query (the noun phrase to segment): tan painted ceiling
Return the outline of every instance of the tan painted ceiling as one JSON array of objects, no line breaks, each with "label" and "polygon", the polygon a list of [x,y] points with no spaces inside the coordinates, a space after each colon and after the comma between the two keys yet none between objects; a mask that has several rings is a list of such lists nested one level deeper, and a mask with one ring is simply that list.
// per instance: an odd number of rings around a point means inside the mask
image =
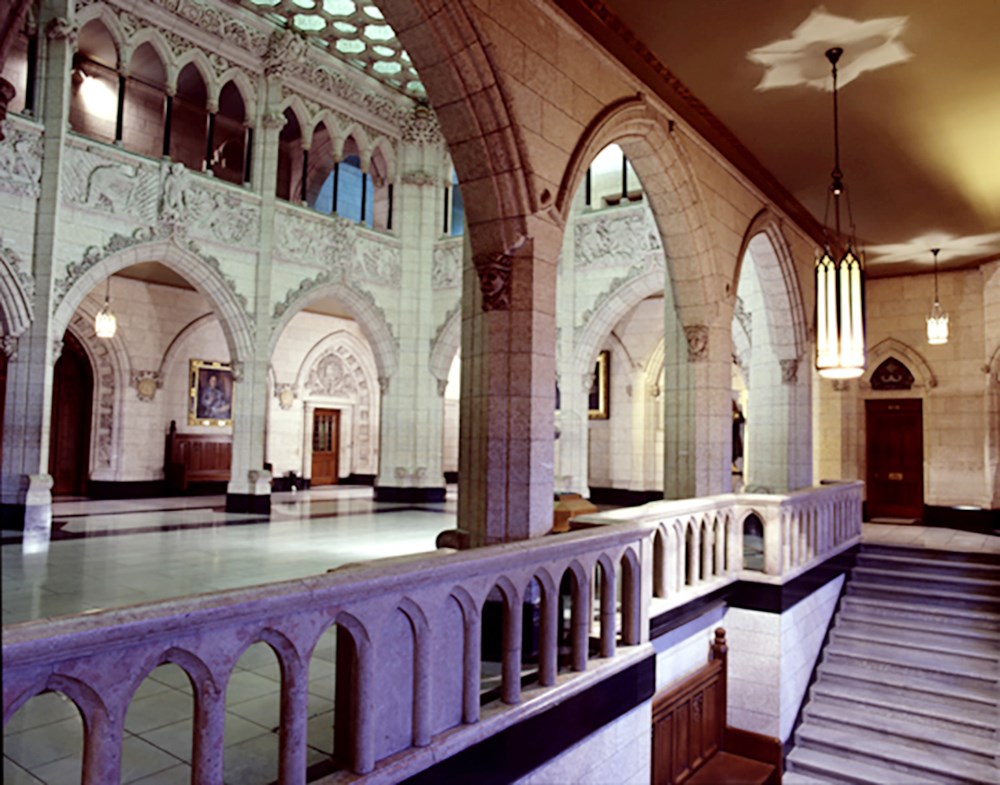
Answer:
[{"label": "tan painted ceiling", "polygon": [[[839,89],[841,160],[859,238],[868,248],[868,273],[878,276],[926,270],[932,266],[931,246],[941,245],[941,268],[963,267],[1000,257],[1000,0],[828,0],[822,5],[801,0],[605,0],[606,4],[818,220],[823,221],[833,159],[832,93],[801,84],[762,91],[756,88],[765,75],[766,67],[748,58],[748,52],[789,38],[817,10],[827,14],[800,48],[809,78],[829,77],[830,67],[823,53],[831,46],[845,46],[839,69],[844,76],[894,47],[909,54],[908,59],[861,73]],[[867,27],[831,22],[830,15],[860,22],[905,16],[894,42],[877,31],[892,25],[874,22]],[[851,43],[836,39],[851,30]]]}]

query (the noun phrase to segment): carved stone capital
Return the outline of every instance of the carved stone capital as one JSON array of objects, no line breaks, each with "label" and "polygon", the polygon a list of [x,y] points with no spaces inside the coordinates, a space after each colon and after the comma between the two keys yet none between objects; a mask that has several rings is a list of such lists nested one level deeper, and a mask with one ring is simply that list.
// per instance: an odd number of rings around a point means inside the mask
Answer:
[{"label": "carved stone capital", "polygon": [[800,358],[784,359],[779,361],[782,373],[782,382],[785,384],[793,384],[797,383],[797,375],[800,362]]},{"label": "carved stone capital", "polygon": [[482,295],[482,307],[483,311],[509,310],[511,305],[511,284],[512,260],[510,256],[504,253],[478,254],[474,261],[480,284]]},{"label": "carved stone capital", "polygon": [[445,394],[447,387],[448,383],[448,379],[437,379],[437,392],[439,396],[443,398]]},{"label": "carved stone capital", "polygon": [[425,106],[416,106],[413,110],[402,122],[402,138],[404,142],[423,146],[438,143],[443,139],[436,117],[431,109]]},{"label": "carved stone capital", "polygon": [[79,31],[79,25],[75,22],[71,22],[63,17],[56,17],[51,20],[46,27],[46,34],[49,39],[56,41],[65,39],[70,46],[76,47]]},{"label": "carved stone capital", "polygon": [[415,170],[404,173],[401,179],[401,183],[407,185],[439,187],[443,183],[432,173],[425,170]]},{"label": "carved stone capital", "polygon": [[708,360],[708,351],[709,331],[707,326],[703,325],[692,325],[683,327],[688,346],[688,362],[702,362]]},{"label": "carved stone capital", "polygon": [[262,121],[263,129],[270,130],[279,130],[283,128],[287,120],[285,115],[283,112],[273,111],[264,114]]},{"label": "carved stone capital", "polygon": [[388,393],[390,382],[390,377],[384,376],[380,376],[378,379],[378,383],[381,393],[384,395]]}]

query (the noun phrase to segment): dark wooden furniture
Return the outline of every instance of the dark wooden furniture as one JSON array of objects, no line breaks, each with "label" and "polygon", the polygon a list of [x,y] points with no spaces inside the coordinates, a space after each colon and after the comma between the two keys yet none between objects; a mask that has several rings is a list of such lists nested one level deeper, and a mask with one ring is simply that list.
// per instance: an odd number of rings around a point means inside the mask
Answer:
[{"label": "dark wooden furniture", "polygon": [[230,476],[232,446],[231,435],[185,434],[177,432],[175,421],[171,421],[170,429],[166,437],[164,468],[164,475],[169,491],[186,493],[192,483],[229,482]]},{"label": "dark wooden furniture", "polygon": [[653,785],[780,785],[782,766],[782,745],[778,739],[726,726],[726,705],[727,697],[725,631],[721,627],[715,631],[709,663],[699,671],[654,699],[652,735]]}]

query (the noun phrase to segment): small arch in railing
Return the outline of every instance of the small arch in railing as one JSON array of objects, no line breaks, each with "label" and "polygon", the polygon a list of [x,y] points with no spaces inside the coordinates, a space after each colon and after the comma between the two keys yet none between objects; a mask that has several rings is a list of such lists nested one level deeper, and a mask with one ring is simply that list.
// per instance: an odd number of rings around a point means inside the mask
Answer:
[{"label": "small arch in railing", "polygon": [[713,530],[710,517],[707,514],[703,519],[700,527],[699,548],[699,556],[700,578],[703,582],[709,580],[713,575],[712,555],[714,547]]},{"label": "small arch in railing", "polygon": [[664,523],[660,523],[656,527],[653,540],[653,596],[662,598],[667,597],[669,593],[667,574],[667,563],[668,559],[667,550],[667,536]]},{"label": "small arch in railing", "polygon": [[422,608],[409,597],[404,597],[397,608],[406,615],[412,627],[414,639],[413,674],[413,723],[412,745],[420,747],[430,744],[431,730],[431,667],[430,636],[428,620]]},{"label": "small arch in railing", "polygon": [[521,596],[521,646],[520,659],[522,688],[540,682],[540,665],[542,657],[542,638],[544,589],[540,580],[533,575],[525,586]]},{"label": "small arch in railing", "polygon": [[607,555],[602,553],[597,559],[594,570],[593,596],[596,613],[593,618],[597,623],[597,628],[601,657],[614,657],[616,638],[616,621],[618,586],[617,584],[619,576],[611,560]]},{"label": "small arch in railing", "polygon": [[574,560],[566,568],[560,582],[560,600],[559,607],[560,629],[560,656],[559,660],[560,670],[569,669],[577,671],[585,671],[590,647],[590,581],[587,573],[579,562]]},{"label": "small arch in railing", "polygon": [[[462,683],[462,720],[466,723],[478,722],[480,701],[481,621],[480,607],[464,587],[457,586],[452,589],[450,600],[457,605],[461,613],[463,629],[461,670],[463,674]],[[445,671],[443,678],[450,682],[454,677],[454,671]]]},{"label": "small arch in railing", "polygon": [[[234,663],[225,688],[224,768],[226,781],[241,781],[250,777],[251,771],[243,767],[253,765],[252,774],[273,782],[279,778],[279,737],[269,729],[281,727],[281,698],[283,667],[280,653],[265,636],[263,631],[250,639],[240,652]],[[261,726],[261,733],[250,733],[248,722]],[[241,740],[233,744],[237,733]],[[245,730],[249,738],[242,738]]]},{"label": "small arch in railing", "polygon": [[694,585],[695,580],[695,573],[697,561],[697,547],[695,531],[695,523],[692,521],[684,526],[684,543],[683,576],[682,584],[688,586]]},{"label": "small arch in railing", "polygon": [[743,568],[747,570],[763,571],[765,567],[764,554],[764,528],[762,519],[756,512],[751,511],[742,519]]},{"label": "small arch in railing", "polygon": [[25,769],[32,769],[35,758],[31,751],[41,745],[52,750],[51,754],[61,756],[50,761],[54,763],[58,760],[60,769],[65,772],[75,771],[82,772],[84,756],[85,723],[84,712],[73,698],[64,691],[47,687],[30,695],[17,706],[4,720],[3,748],[4,752],[4,770],[8,768],[7,758]]},{"label": "small arch in railing", "polygon": [[621,634],[620,641],[622,645],[638,645],[642,639],[641,622],[641,567],[639,558],[632,547],[626,547],[620,561]]},{"label": "small arch in railing", "polygon": [[481,624],[480,703],[484,704],[500,699],[507,703],[517,703],[520,699],[520,669],[521,631],[520,598],[518,591],[506,576],[501,576],[493,586],[483,603],[481,613]]},{"label": "small arch in railing", "polygon": [[372,702],[375,685],[375,678],[371,637],[365,624],[353,614],[341,612],[333,619],[337,629],[337,655],[335,676],[337,687],[334,708],[334,758],[358,774],[368,773],[374,768],[375,756],[375,736],[374,719],[369,712],[361,712],[361,707]]},{"label": "small arch in railing", "polygon": [[[156,666],[150,669],[142,679],[137,682],[128,703],[124,719],[124,730],[154,745],[167,748],[172,755],[185,761],[194,761],[197,707],[196,684],[215,685],[205,665],[192,654],[178,650],[171,650],[163,655]],[[177,663],[177,659],[187,659],[192,668],[201,671],[197,680],[187,668]],[[122,756],[122,782],[126,781],[125,760]]]}]

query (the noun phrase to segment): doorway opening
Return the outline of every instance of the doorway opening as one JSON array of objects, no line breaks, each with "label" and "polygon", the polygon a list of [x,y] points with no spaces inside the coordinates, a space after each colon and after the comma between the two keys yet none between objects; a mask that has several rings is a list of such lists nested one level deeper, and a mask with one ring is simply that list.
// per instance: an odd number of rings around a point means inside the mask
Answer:
[{"label": "doorway opening", "polygon": [[64,337],[63,350],[54,367],[49,457],[49,472],[53,479],[52,495],[86,495],[88,478],[94,378],[90,361],[81,344],[71,333],[67,332]]},{"label": "doorway opening", "polygon": [[313,417],[312,459],[311,486],[336,484],[338,480],[339,463],[338,458],[339,450],[340,410],[334,409],[315,409]]},{"label": "doorway opening", "polygon": [[923,466],[922,399],[882,399],[866,401],[866,481],[867,519],[892,519],[901,522],[912,522],[923,518]]}]

